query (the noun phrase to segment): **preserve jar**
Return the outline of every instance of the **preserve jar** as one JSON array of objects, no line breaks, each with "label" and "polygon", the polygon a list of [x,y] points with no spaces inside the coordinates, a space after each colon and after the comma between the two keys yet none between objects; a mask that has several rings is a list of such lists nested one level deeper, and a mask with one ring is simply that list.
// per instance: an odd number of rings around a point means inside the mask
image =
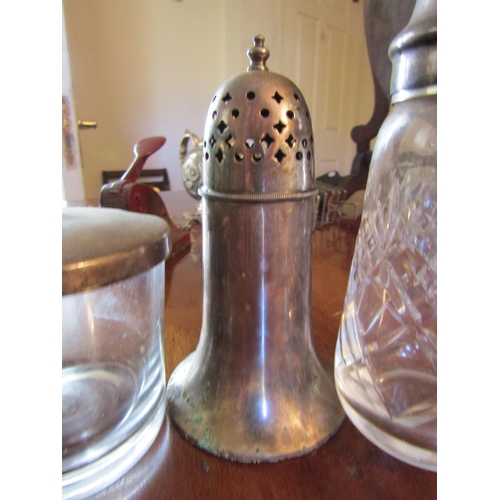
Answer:
[{"label": "preserve jar", "polygon": [[164,420],[166,405],[164,355],[163,351],[165,266],[164,261],[170,249],[169,226],[160,217],[107,208],[76,207],[63,209],[62,218],[62,498],[67,499],[85,498],[111,484],[133,466],[151,446]]}]

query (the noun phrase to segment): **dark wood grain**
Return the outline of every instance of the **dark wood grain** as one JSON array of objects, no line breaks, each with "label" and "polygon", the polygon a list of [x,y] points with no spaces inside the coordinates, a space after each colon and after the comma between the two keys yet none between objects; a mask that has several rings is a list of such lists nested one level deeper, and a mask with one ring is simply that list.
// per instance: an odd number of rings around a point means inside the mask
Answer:
[{"label": "dark wood grain", "polygon": [[[308,455],[272,464],[240,464],[213,456],[192,445],[182,438],[167,418],[156,440],[145,456],[123,477],[105,490],[95,495],[93,499],[179,500],[190,499],[342,499],[426,500],[436,498],[436,474],[418,469],[393,458],[373,445],[346,419],[336,434],[325,444]],[[333,365],[335,346],[356,236],[355,230],[334,226],[325,226],[313,234],[312,288],[312,325],[317,352]],[[202,290],[201,227],[195,224],[191,232],[192,247],[169,261],[166,267],[165,320],[165,343],[167,379],[180,361],[196,348],[201,326]],[[172,197],[166,200],[168,210],[178,218],[190,203],[178,194],[179,201]]]}]

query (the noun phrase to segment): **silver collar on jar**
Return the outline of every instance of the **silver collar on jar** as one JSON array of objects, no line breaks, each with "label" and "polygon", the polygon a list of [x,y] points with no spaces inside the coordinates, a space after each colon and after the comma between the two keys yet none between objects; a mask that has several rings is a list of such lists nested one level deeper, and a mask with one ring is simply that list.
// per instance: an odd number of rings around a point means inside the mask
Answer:
[{"label": "silver collar on jar", "polygon": [[285,77],[268,71],[266,61],[269,55],[262,36],[257,36],[248,54],[251,62],[247,72],[230,78],[217,90],[208,111],[203,144],[203,185],[200,190],[203,206],[203,262],[204,284],[202,329],[197,349],[175,369],[168,386],[169,415],[186,438],[212,454],[243,462],[275,461],[308,453],[328,439],[340,427],[344,414],[337,399],[332,368],[318,359],[312,342],[310,312],[311,290],[311,242],[315,205],[313,134],[310,116],[304,97],[297,87]]},{"label": "silver collar on jar", "polygon": [[389,56],[393,65],[391,77],[391,105],[413,98],[437,95],[437,0],[418,0],[408,25],[398,34],[389,47]]}]

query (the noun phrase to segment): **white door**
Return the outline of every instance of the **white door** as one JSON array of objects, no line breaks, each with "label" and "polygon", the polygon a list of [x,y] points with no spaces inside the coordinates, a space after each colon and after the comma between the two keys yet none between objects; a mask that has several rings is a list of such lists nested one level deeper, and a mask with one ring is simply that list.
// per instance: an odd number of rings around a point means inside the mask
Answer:
[{"label": "white door", "polygon": [[72,82],[68,51],[64,16],[62,16],[62,184],[63,182],[62,197],[63,201],[72,202],[83,201],[85,197],[83,184],[81,159],[78,136],[78,131],[73,98]]},{"label": "white door", "polygon": [[353,127],[367,122],[371,116],[374,100],[373,86],[364,34],[363,3],[350,0],[289,0],[282,2],[281,11],[283,20],[281,50],[283,61],[282,72],[296,83],[306,98],[312,116],[315,146],[316,177],[335,169],[342,175],[349,174],[356,151],[356,146],[349,135]]},{"label": "white door", "polygon": [[352,127],[367,123],[371,117],[374,104],[374,90],[365,38],[363,14],[363,1],[341,0],[226,0],[226,40],[230,40],[226,48],[226,73],[233,74],[243,71],[249,63],[245,51],[251,46],[253,35],[263,34],[271,55],[267,63],[269,70],[286,76],[297,85],[306,98],[311,114],[315,139],[315,155],[316,177],[335,169],[342,175],[349,174],[357,148],[350,135]]}]

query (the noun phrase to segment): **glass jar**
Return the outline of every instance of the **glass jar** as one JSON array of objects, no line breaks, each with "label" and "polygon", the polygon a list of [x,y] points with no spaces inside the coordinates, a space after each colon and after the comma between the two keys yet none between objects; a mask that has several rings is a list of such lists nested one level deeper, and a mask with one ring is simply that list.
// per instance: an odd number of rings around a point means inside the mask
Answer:
[{"label": "glass jar", "polygon": [[163,422],[166,408],[164,354],[163,350],[164,312],[165,258],[169,251],[168,224],[159,217],[106,208],[63,208],[62,384],[62,499],[85,498],[111,484],[133,466],[146,452],[156,437]]},{"label": "glass jar", "polygon": [[363,213],[350,275],[335,356],[336,387],[344,410],[356,427],[369,439],[388,453],[408,463],[429,470],[436,470],[437,445],[436,440],[437,414],[437,136],[436,123],[437,71],[435,63],[437,30],[432,31],[432,18],[435,26],[435,2],[418,0],[408,28],[391,44],[391,56],[393,60],[392,107],[378,134],[368,178]]}]

